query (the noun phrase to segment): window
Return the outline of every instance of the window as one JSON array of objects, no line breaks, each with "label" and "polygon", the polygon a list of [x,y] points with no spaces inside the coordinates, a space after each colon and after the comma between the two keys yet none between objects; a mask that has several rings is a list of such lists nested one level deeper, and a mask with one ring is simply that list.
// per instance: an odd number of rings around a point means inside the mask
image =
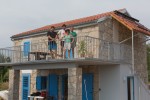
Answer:
[{"label": "window", "polygon": [[28,54],[30,51],[30,42],[24,42],[23,51],[24,52],[24,56],[28,56]]}]

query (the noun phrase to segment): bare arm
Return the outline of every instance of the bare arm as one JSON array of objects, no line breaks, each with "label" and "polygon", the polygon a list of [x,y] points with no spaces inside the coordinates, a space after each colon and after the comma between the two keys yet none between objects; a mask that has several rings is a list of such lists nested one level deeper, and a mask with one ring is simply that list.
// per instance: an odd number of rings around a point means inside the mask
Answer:
[{"label": "bare arm", "polygon": [[75,42],[74,41],[74,37],[72,37],[72,42],[71,43]]},{"label": "bare arm", "polygon": [[48,39],[54,40],[53,39],[50,35],[49,36],[48,34]]}]

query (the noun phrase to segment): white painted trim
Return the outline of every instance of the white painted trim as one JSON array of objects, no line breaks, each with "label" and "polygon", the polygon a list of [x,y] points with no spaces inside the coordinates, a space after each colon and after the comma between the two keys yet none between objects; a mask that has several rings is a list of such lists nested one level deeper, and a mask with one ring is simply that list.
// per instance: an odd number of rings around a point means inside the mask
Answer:
[{"label": "white painted trim", "polygon": [[21,70],[22,74],[27,73],[32,73],[32,70]]}]

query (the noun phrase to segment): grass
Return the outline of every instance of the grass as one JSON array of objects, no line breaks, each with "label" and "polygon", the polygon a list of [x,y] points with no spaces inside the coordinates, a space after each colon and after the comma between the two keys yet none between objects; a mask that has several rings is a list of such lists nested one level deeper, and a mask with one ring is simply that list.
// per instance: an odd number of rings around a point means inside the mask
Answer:
[{"label": "grass", "polygon": [[[4,90],[8,90],[9,86],[9,83],[7,82],[3,83],[0,83],[0,91]],[[0,98],[0,100],[1,100],[1,99]]]}]

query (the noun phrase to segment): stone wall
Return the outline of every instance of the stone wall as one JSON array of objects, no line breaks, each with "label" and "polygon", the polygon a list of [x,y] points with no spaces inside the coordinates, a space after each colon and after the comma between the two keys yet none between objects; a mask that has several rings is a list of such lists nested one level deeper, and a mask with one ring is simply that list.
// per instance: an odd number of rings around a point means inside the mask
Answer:
[{"label": "stone wall", "polygon": [[146,39],[144,34],[138,33],[139,34],[138,37],[135,37],[134,40],[135,53],[134,58],[135,56],[135,70],[137,73],[142,79],[145,83],[148,83],[148,77],[147,62],[147,47],[145,41]]},{"label": "stone wall", "polygon": [[[99,36],[99,32],[98,34],[99,29],[98,25],[91,25],[93,26],[89,26],[80,28],[77,28],[73,31],[77,32],[77,35],[80,36],[89,36],[98,38]],[[46,34],[44,35],[31,37],[23,39],[21,39],[13,41],[14,42],[14,46],[24,45],[22,43],[26,40],[30,40],[32,44],[37,43],[41,43],[42,41],[43,45],[47,45],[47,40],[48,42]]]},{"label": "stone wall", "polygon": [[19,100],[19,96],[20,94],[19,87],[20,89],[19,85],[20,79],[19,81],[20,77],[20,70],[15,70],[11,69],[10,71],[9,69],[9,89],[8,100]]},{"label": "stone wall", "polygon": [[77,67],[75,68],[68,68],[68,100],[82,100],[82,68]]},{"label": "stone wall", "polygon": [[[146,39],[146,35],[145,35],[142,33],[140,33],[134,32],[134,53],[135,51],[134,55],[135,63],[134,67],[135,65],[135,70],[137,73],[146,84],[148,81],[147,66],[147,54],[146,43],[144,42]],[[130,57],[130,60],[132,56],[131,53],[132,55],[131,51],[132,41],[132,37],[131,39],[132,35],[131,30],[130,30],[124,26],[120,23],[119,24],[119,42],[120,42],[127,39],[128,40],[122,43],[123,44],[127,45],[131,48],[129,50],[128,47],[126,49],[124,53],[125,53],[124,56],[127,55],[131,56]],[[139,35],[136,35],[137,34]]]},{"label": "stone wall", "polygon": [[99,35],[100,39],[102,39],[103,40],[112,42],[113,40],[113,20],[109,18],[99,23],[99,33],[100,37]]}]

